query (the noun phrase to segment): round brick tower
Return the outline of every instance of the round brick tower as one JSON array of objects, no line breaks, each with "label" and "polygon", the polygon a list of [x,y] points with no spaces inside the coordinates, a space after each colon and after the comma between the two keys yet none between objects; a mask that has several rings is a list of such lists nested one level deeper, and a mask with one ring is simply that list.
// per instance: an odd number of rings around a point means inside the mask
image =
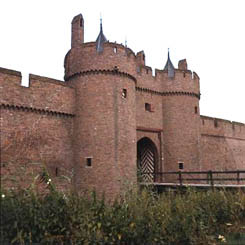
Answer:
[{"label": "round brick tower", "polygon": [[132,75],[131,69],[135,66],[135,61],[133,53],[122,45],[108,42],[104,36],[101,23],[99,35],[96,42],[84,43],[84,21],[82,15],[77,15],[72,22],[72,48],[67,54],[65,60],[65,80],[76,89],[76,113],[74,121],[74,146],[75,180],[76,186],[78,190],[96,189],[100,193],[105,192],[107,196],[113,196],[118,193],[123,184],[128,181],[136,182],[136,117],[135,88],[136,79]]},{"label": "round brick tower", "polygon": [[200,97],[199,78],[196,73],[193,73],[187,69],[187,65],[186,60],[181,60],[179,63],[178,69],[175,69],[168,54],[168,59],[163,72],[163,125],[164,156],[164,171],[172,171],[187,170],[198,171],[200,168],[200,124],[199,101]]}]

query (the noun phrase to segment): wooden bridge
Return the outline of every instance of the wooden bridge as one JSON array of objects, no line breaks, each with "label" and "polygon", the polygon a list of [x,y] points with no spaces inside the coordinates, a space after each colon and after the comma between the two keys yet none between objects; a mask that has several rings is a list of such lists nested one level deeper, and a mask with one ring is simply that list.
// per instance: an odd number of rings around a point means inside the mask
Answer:
[{"label": "wooden bridge", "polygon": [[153,186],[157,191],[161,192],[167,189],[177,189],[182,188],[192,187],[200,189],[241,189],[245,192],[245,170],[220,171],[214,171],[211,170],[207,171],[187,171],[165,172],[143,172],[140,174],[139,181],[141,186]]}]

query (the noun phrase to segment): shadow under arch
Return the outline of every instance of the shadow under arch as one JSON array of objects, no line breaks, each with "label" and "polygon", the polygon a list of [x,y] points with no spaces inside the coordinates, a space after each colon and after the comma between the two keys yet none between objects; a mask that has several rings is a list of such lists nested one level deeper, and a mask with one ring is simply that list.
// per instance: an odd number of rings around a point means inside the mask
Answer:
[{"label": "shadow under arch", "polygon": [[156,181],[156,176],[155,174],[157,170],[158,158],[158,153],[157,148],[153,141],[147,137],[145,137],[140,139],[137,143],[137,160],[138,180],[140,182],[152,182]]}]

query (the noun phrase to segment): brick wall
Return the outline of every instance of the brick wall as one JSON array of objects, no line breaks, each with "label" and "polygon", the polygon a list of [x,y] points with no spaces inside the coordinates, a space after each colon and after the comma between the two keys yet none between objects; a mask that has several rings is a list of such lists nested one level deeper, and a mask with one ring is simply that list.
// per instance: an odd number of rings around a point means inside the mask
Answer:
[{"label": "brick wall", "polygon": [[31,74],[29,77],[29,82],[30,86],[28,87],[21,86],[21,73],[1,68],[0,71],[0,92],[1,96],[0,100],[1,104],[26,107],[30,108],[43,110],[52,112],[56,112],[68,114],[73,114],[74,110],[74,89],[67,86],[64,82],[44,77],[37,76]]},{"label": "brick wall", "polygon": [[201,132],[202,166],[202,170],[228,170],[245,169],[245,125],[240,123],[232,122],[225,120],[203,116],[201,116],[200,125],[201,123]]},{"label": "brick wall", "polygon": [[24,87],[20,85],[21,79],[21,74],[17,72],[4,69],[1,69],[0,73],[1,113],[1,175],[2,185],[15,186],[19,184],[29,185],[35,176],[41,171],[43,164],[47,166],[54,178],[55,182],[60,182],[60,187],[64,184],[61,180],[62,175],[70,176],[72,171],[73,163],[72,140],[73,129],[74,105],[73,100],[74,90],[66,86],[62,82],[33,75],[30,76],[30,87]]}]

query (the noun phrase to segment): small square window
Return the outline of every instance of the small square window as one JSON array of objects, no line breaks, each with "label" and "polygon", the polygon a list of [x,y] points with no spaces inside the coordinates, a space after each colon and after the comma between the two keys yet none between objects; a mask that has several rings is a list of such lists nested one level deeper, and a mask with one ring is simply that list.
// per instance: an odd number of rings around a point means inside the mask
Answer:
[{"label": "small square window", "polygon": [[179,170],[183,170],[184,168],[184,163],[183,162],[179,162]]},{"label": "small square window", "polygon": [[214,121],[214,125],[217,129],[218,126],[218,122],[216,118]]},{"label": "small square window", "polygon": [[127,89],[123,89],[122,94],[122,98],[127,98]]},{"label": "small square window", "polygon": [[199,107],[195,106],[195,114],[199,113],[198,112],[198,108]]},{"label": "small square window", "polygon": [[145,110],[151,112],[151,104],[147,103],[145,103]]},{"label": "small square window", "polygon": [[145,111],[154,112],[154,106],[152,104],[146,103],[145,104]]},{"label": "small square window", "polygon": [[86,167],[92,167],[92,159],[93,158],[90,157],[86,158]]}]

